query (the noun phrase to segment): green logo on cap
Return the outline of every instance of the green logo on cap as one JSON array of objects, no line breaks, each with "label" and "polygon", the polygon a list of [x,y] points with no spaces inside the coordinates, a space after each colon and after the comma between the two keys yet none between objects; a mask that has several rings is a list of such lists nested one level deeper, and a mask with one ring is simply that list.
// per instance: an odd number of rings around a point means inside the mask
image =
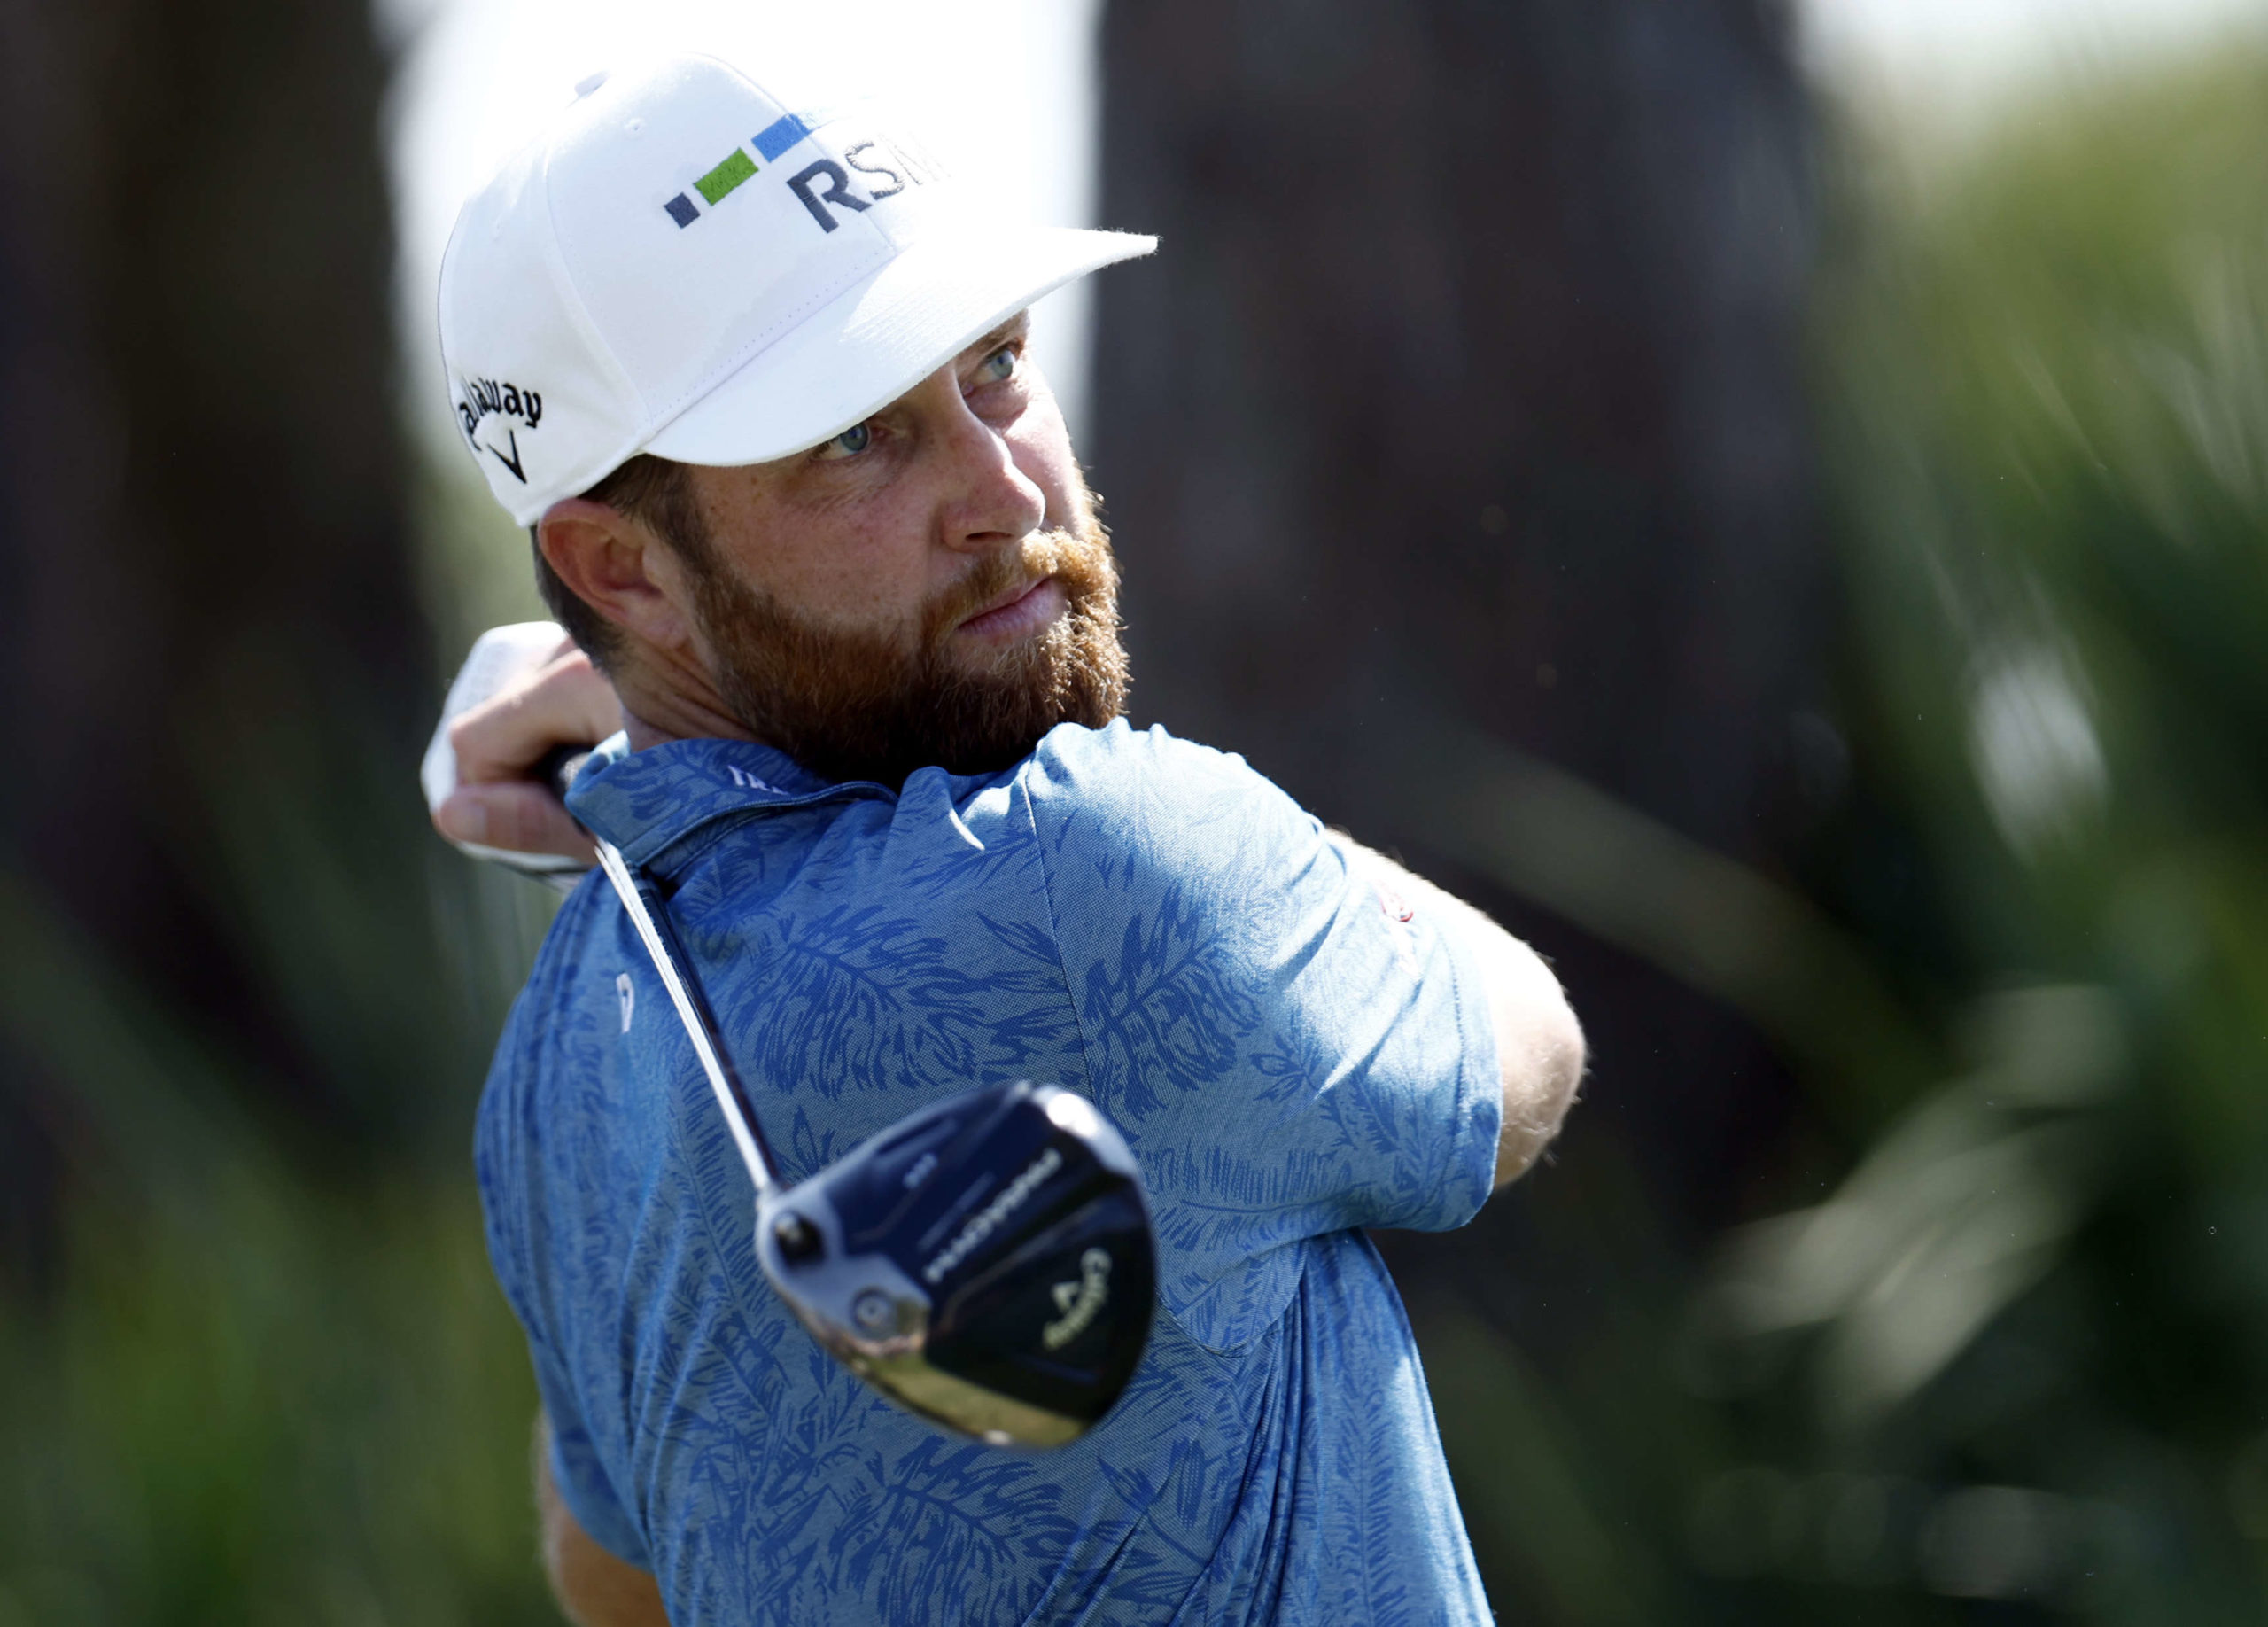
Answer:
[{"label": "green logo on cap", "polygon": [[695,183],[695,188],[710,206],[714,206],[734,190],[757,173],[758,167],[744,150],[736,148],[727,158]]}]

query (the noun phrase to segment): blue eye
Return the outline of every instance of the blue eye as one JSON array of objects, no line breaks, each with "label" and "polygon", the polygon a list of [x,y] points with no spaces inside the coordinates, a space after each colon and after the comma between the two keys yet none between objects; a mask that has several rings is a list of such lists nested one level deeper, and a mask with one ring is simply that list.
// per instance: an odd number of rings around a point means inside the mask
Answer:
[{"label": "blue eye", "polygon": [[849,429],[828,442],[823,450],[830,455],[856,456],[867,449],[873,440],[870,424],[863,423]]},{"label": "blue eye", "polygon": [[1013,347],[1004,347],[988,358],[979,370],[980,374],[986,382],[1003,382],[1014,376],[1017,370],[1018,354]]}]

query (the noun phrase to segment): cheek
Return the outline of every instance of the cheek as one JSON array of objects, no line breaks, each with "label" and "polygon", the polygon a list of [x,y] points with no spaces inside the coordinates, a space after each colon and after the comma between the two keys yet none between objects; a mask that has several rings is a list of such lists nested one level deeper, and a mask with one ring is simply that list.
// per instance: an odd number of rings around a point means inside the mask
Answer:
[{"label": "cheek", "polygon": [[784,607],[810,619],[843,628],[878,629],[897,626],[918,617],[927,588],[925,533],[920,515],[901,511],[901,504],[880,502],[832,506],[827,512],[802,514],[780,528],[781,545],[774,550],[760,582]]},{"label": "cheek", "polygon": [[917,611],[921,595],[920,549],[903,541],[920,535],[918,525],[882,492],[843,492],[827,496],[795,490],[792,479],[766,466],[752,470],[700,471],[702,494],[713,545],[744,585],[796,619],[842,630],[877,630],[896,627]]},{"label": "cheek", "polygon": [[1006,436],[1014,460],[1020,471],[1042,491],[1046,503],[1048,524],[1059,526],[1070,524],[1078,512],[1084,485],[1059,409],[1051,395],[1032,404]]}]

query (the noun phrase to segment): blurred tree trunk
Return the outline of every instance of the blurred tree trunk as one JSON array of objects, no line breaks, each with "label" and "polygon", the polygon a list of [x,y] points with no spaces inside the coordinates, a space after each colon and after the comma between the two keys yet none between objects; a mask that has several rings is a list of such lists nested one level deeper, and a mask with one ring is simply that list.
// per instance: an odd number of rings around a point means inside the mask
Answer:
[{"label": "blurred tree trunk", "polygon": [[[0,0],[0,553],[13,767],[0,801],[7,869],[156,999],[317,1113],[346,1107],[341,1080],[314,1062],[277,990],[246,876],[307,876],[291,852],[250,852],[246,809],[287,821],[327,794],[315,743],[334,735],[406,760],[427,674],[412,588],[394,397],[389,214],[378,146],[383,65],[363,0],[223,0],[188,6],[149,0]],[[73,1119],[37,1057],[11,1034],[4,1146],[23,1164],[30,1117],[56,1132]],[[379,865],[356,877],[369,897],[401,890]],[[5,953],[41,954],[19,920]],[[353,910],[361,892],[293,904]]]},{"label": "blurred tree trunk", "polygon": [[[1093,471],[1123,552],[1138,712],[1249,758],[1312,807],[1470,893],[1557,959],[1593,1041],[1593,1081],[1550,1183],[1605,1179],[1626,1154],[1674,1247],[1724,1219],[1787,1119],[1788,1077],[1733,1014],[1463,870],[1420,802],[1379,782],[1355,718],[1434,712],[1561,764],[1685,833],[1751,864],[1784,869],[1813,818],[1798,759],[1820,681],[1827,563],[1809,520],[1796,336],[1807,253],[1806,113],[1768,0],[1146,0],[1110,6],[1105,25],[1104,219],[1163,236],[1161,257],[1099,279]],[[1404,1279],[1451,1276],[1517,1327],[1546,1287],[1520,1226],[1536,1197],[1498,1204],[1463,1239],[1395,1245]]]}]

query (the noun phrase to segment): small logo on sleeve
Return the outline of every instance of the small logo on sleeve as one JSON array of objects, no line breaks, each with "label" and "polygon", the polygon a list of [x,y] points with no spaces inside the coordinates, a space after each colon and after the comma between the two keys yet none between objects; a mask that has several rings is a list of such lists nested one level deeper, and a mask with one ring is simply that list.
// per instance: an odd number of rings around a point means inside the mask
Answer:
[{"label": "small logo on sleeve", "polygon": [[1374,883],[1377,899],[1387,922],[1386,930],[1396,960],[1406,973],[1414,976],[1419,970],[1415,908],[1401,893],[1382,882]]}]

